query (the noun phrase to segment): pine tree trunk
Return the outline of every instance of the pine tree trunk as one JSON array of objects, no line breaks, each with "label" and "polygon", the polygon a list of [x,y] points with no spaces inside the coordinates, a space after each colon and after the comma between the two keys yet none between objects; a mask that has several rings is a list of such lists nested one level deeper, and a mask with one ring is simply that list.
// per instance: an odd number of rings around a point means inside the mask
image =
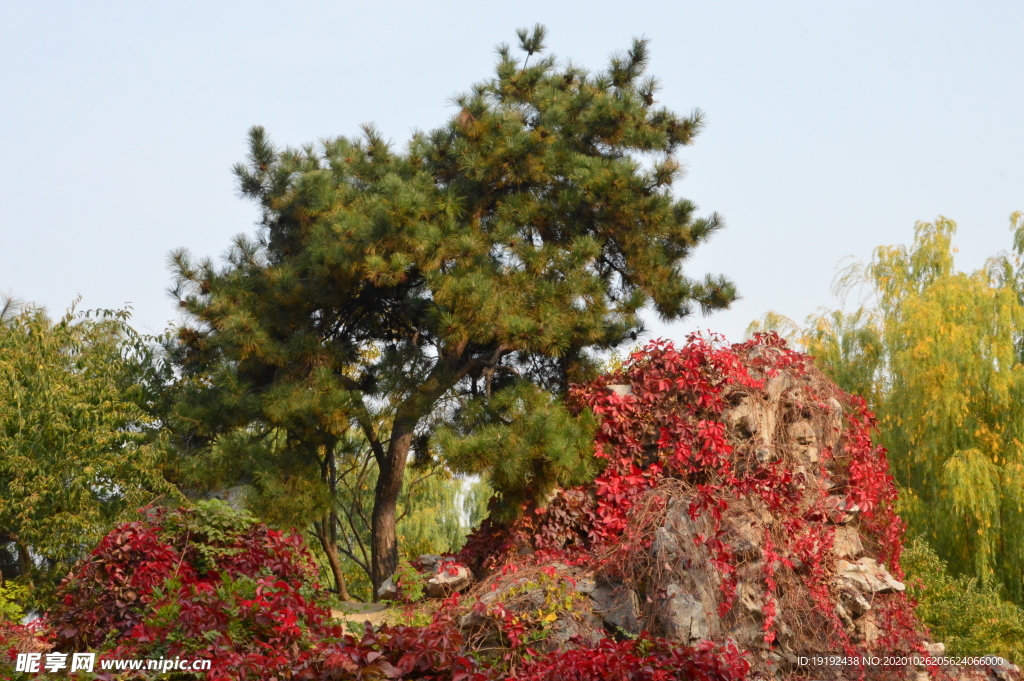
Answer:
[{"label": "pine tree trunk", "polygon": [[371,557],[371,576],[374,591],[373,600],[378,600],[377,591],[383,582],[395,572],[398,562],[398,550],[396,530],[397,505],[417,419],[407,417],[395,419],[387,452],[383,460],[378,462],[379,467],[372,518]]}]

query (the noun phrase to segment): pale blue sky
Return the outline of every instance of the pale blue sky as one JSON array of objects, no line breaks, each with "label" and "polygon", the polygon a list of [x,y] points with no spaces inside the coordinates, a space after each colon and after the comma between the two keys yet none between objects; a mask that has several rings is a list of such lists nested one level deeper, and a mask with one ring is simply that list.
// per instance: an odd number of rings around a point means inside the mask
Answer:
[{"label": "pale blue sky", "polygon": [[494,44],[514,41],[516,28],[540,22],[549,26],[549,50],[593,68],[602,68],[609,53],[626,48],[633,35],[651,38],[652,73],[662,80],[661,103],[684,113],[697,106],[707,113],[708,128],[683,155],[690,172],[677,192],[724,216],[729,226],[690,262],[687,273],[722,272],[734,277],[744,298],[730,311],[655,330],[678,338],[691,328],[712,328],[738,340],[748,322],[772,308],[800,320],[821,305],[832,305],[829,288],[837,261],[849,254],[866,259],[877,244],[909,242],[914,222],[944,214],[958,221],[961,267],[979,267],[986,256],[1009,246],[1008,214],[1024,207],[1024,3],[1016,2],[594,2],[188,2],[0,2],[0,289],[60,312],[80,293],[85,307],[113,307],[132,302],[140,329],[159,332],[176,313],[167,295],[167,251],[183,245],[199,255],[220,255],[235,233],[254,230],[255,209],[237,198],[230,167],[245,156],[245,133],[252,124],[264,124],[278,143],[295,145],[338,134],[355,134],[362,122],[373,122],[400,145],[414,128],[431,129],[451,113],[449,98],[491,73]]}]

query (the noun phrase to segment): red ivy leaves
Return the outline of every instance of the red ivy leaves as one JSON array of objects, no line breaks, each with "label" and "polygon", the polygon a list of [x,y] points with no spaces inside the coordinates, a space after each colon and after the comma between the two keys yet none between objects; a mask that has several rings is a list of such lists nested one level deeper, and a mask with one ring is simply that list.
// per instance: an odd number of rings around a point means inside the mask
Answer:
[{"label": "red ivy leaves", "polygon": [[420,679],[426,681],[484,681],[492,676],[479,670],[466,650],[463,637],[452,617],[458,598],[448,599],[428,627],[370,627],[359,640],[330,622],[330,611],[317,602],[314,564],[299,535],[282,534],[257,523],[241,523],[232,529],[214,528],[207,537],[193,534],[193,511],[158,511],[146,510],[148,518],[114,529],[61,586],[62,603],[46,617],[57,649],[68,651],[97,650],[109,658],[202,658],[212,660],[208,681],[236,681],[242,679]]},{"label": "red ivy leaves", "polygon": [[[511,547],[527,544],[547,557],[563,550],[582,552],[600,545],[635,548],[636,540],[629,528],[630,517],[649,492],[667,479],[685,480],[696,492],[688,508],[692,518],[708,517],[714,530],[697,538],[722,576],[722,614],[733,604],[736,589],[734,557],[721,528],[722,516],[731,501],[747,495],[760,498],[782,528],[761,547],[765,559],[763,608],[765,640],[772,643],[778,610],[774,575],[781,565],[794,571],[792,559],[800,560],[800,573],[824,617],[837,626],[836,640],[849,644],[827,592],[832,550],[833,522],[843,522],[860,512],[860,528],[868,535],[878,557],[898,577],[903,524],[895,513],[896,489],[882,448],[870,441],[876,423],[862,398],[843,396],[845,418],[839,454],[826,447],[820,453],[820,467],[827,463],[835,474],[831,491],[817,484],[815,477],[779,458],[738,469],[723,414],[729,407],[728,392],[762,393],[767,381],[786,372],[797,380],[813,369],[809,356],[790,350],[779,336],[770,333],[729,347],[716,338],[690,337],[682,348],[660,340],[633,354],[620,373],[571,389],[570,403],[590,409],[601,418],[595,438],[595,456],[607,463],[592,485],[561,492],[546,508],[529,511],[511,527],[474,534],[462,558],[469,560],[491,537],[489,564],[516,559]],[[828,412],[834,404],[817,394],[812,381],[798,397],[797,410],[809,407]],[[901,611],[889,619],[906,642],[917,636],[911,615]],[[627,392],[609,389],[616,384],[630,387]]]},{"label": "red ivy leaves", "polygon": [[749,664],[738,649],[731,643],[721,646],[706,642],[694,647],[682,646],[643,634],[639,639],[620,642],[604,639],[595,648],[560,651],[545,656],[527,665],[514,677],[514,681],[674,681],[678,679],[689,679],[693,681],[739,681],[745,678],[749,670]]}]

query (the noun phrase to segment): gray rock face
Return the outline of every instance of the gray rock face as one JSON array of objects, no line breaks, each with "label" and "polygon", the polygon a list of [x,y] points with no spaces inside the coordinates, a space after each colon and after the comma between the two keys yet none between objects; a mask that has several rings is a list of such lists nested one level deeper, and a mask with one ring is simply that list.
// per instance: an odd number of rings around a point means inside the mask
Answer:
[{"label": "gray rock face", "polygon": [[442,561],[442,556],[434,554],[422,554],[416,560],[417,563],[429,572],[436,573],[439,565]]},{"label": "gray rock face", "polygon": [[393,575],[384,581],[378,589],[377,595],[380,600],[393,600],[397,599],[399,594]]},{"label": "gray rock face", "polygon": [[741,581],[737,586],[737,603],[742,608],[745,613],[757,615],[761,615],[763,611],[763,589],[758,587],[761,586],[751,581]]},{"label": "gray rock face", "polygon": [[576,592],[588,595],[593,592],[597,585],[595,579],[591,576],[585,576],[577,579],[574,588]]},{"label": "gray rock face", "polygon": [[[474,609],[461,617],[459,624],[463,630],[472,631],[478,631],[490,626],[494,623],[490,618],[480,614]],[[479,600],[486,605],[489,606],[497,600],[498,592],[489,592],[482,594]]]},{"label": "gray rock face", "polygon": [[639,601],[635,592],[620,585],[605,584],[597,585],[589,595],[594,602],[594,611],[602,618],[605,623],[630,634],[639,634],[641,630]]},{"label": "gray rock face", "polygon": [[804,420],[790,424],[787,429],[789,436],[793,442],[792,448],[799,459],[805,462],[813,464],[819,462],[819,439],[813,425],[808,421]]},{"label": "gray rock face", "polygon": [[[1006,660],[1000,658],[1001,662],[998,664],[989,666],[988,668],[990,675],[994,676],[1000,681],[1013,681],[1020,678],[1020,668]],[[997,657],[991,655],[987,657]]]},{"label": "gray rock face", "polygon": [[848,526],[837,526],[835,532],[833,546],[833,553],[837,558],[841,558],[855,560],[861,556],[864,550],[859,533],[856,528]]},{"label": "gray rock face", "polygon": [[632,386],[625,384],[612,384],[607,386],[608,390],[620,397],[624,397],[633,394]]},{"label": "gray rock face", "polygon": [[834,582],[842,589],[851,590],[866,594],[901,592],[905,590],[905,585],[897,580],[882,566],[872,558],[862,557],[854,563],[844,560],[838,562]]},{"label": "gray rock face", "polygon": [[558,618],[551,626],[551,631],[550,636],[553,643],[559,647],[564,647],[575,637],[584,635],[585,633],[581,627],[573,620],[569,618]]},{"label": "gray rock face", "polygon": [[[672,502],[666,514],[664,525],[656,530],[651,550],[654,563],[659,566],[660,578],[652,585],[665,595],[665,602],[656,596],[657,601],[668,608],[657,617],[681,642],[684,635],[689,637],[691,632],[680,620],[677,624],[675,614],[668,614],[675,605],[680,609],[677,614],[685,619],[684,612],[693,607],[688,598],[698,604],[704,622],[698,626],[703,638],[713,638],[721,629],[716,607],[720,596],[721,575],[711,566],[709,552],[693,540],[696,536],[710,536],[715,530],[709,518],[703,515],[693,520],[689,515],[686,502],[677,500]],[[743,559],[756,560],[760,554],[760,548],[756,544],[759,539],[755,526],[741,527],[730,539],[742,544]]]},{"label": "gray rock face", "polygon": [[708,621],[703,604],[689,593],[685,592],[679,585],[672,583],[666,589],[666,611],[674,638],[682,643],[687,644],[707,638],[709,633]]},{"label": "gray rock face", "polygon": [[853,628],[857,626],[857,621],[865,615],[871,610],[871,604],[860,591],[852,590],[842,591],[836,604],[836,612],[847,628]]},{"label": "gray rock face", "polygon": [[735,559],[740,563],[751,563],[760,560],[762,556],[762,546],[764,539],[764,530],[756,520],[752,518],[742,522],[737,523],[729,532],[726,540],[731,547]]}]

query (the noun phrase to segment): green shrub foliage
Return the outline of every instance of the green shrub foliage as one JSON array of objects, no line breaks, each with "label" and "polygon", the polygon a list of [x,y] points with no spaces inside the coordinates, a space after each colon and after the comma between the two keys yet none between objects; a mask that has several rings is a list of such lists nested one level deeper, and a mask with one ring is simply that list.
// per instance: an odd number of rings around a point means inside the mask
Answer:
[{"label": "green shrub foliage", "polygon": [[918,601],[916,612],[920,620],[928,627],[934,639],[945,644],[947,654],[968,656],[985,655],[999,655],[1019,663],[1024,659],[1024,609],[1014,603],[1005,600],[996,585],[983,583],[972,577],[951,575],[945,562],[940,559],[924,540],[918,538],[903,552],[903,564],[906,572],[909,595]]}]

